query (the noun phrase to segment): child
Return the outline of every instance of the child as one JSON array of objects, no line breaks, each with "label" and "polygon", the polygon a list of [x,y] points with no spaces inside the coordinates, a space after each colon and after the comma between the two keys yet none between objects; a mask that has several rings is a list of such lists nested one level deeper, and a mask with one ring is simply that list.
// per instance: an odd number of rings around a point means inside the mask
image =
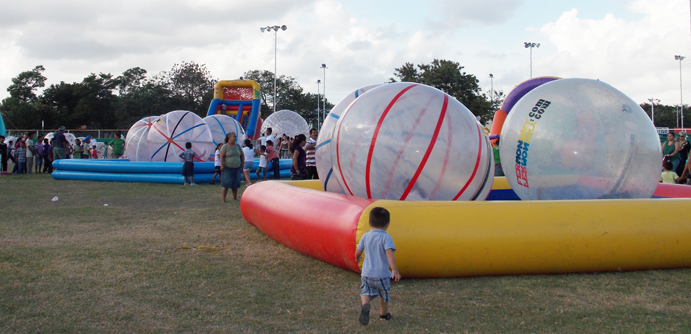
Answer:
[{"label": "child", "polygon": [[254,153],[253,146],[250,139],[245,139],[242,150],[244,155],[244,164],[242,172],[244,178],[248,187],[251,185],[250,177],[250,173],[254,163]]},{"label": "child", "polygon": [[362,236],[355,253],[356,260],[359,262],[364,250],[366,254],[362,267],[361,282],[361,309],[359,321],[362,325],[367,325],[369,321],[370,301],[377,297],[382,297],[379,301],[380,307],[380,320],[391,320],[391,314],[387,312],[387,303],[390,302],[389,296],[390,286],[390,279],[394,279],[397,283],[401,277],[396,265],[394,255],[395,247],[392,239],[386,232],[390,222],[390,213],[384,208],[376,207],[371,210],[369,217],[369,222],[371,230]]},{"label": "child", "polygon": [[75,142],[75,144],[72,151],[72,158],[75,159],[81,159],[82,157],[83,149],[80,139],[76,139]]},{"label": "child", "polygon": [[677,183],[679,179],[679,177],[676,173],[672,171],[673,167],[673,166],[672,162],[665,162],[663,166],[663,172],[661,173],[661,177],[660,182],[664,183],[673,184]]},{"label": "child", "polygon": [[257,180],[257,181],[261,180],[260,173],[261,172],[263,172],[263,180],[266,181],[267,179],[267,160],[266,147],[265,145],[261,145],[260,149],[256,153],[260,156],[258,169],[256,170]]},{"label": "child", "polygon": [[4,172],[8,172],[7,171],[8,151],[7,144],[4,143],[5,139],[5,137],[1,135],[0,136],[0,173]]},{"label": "child", "polygon": [[216,150],[214,154],[215,159],[214,160],[214,173],[211,180],[210,184],[215,184],[214,181],[217,175],[218,177],[219,175],[219,180],[220,182],[220,178],[221,170],[220,169],[221,165],[220,150],[223,145],[222,143],[219,143],[216,148]]},{"label": "child", "polygon": [[[184,177],[184,185],[196,186],[193,179],[194,175],[194,165],[193,161],[195,156],[195,151],[191,150],[192,146],[192,142],[186,142],[185,147],[187,149],[178,156],[184,160],[182,174]],[[188,184],[188,176],[190,181]]]},{"label": "child", "polygon": [[98,159],[98,154],[97,147],[95,144],[92,148],[91,153],[92,155],[90,156],[94,159]]},{"label": "child", "polygon": [[26,156],[26,145],[24,141],[19,141],[20,145],[16,152],[17,166],[17,174],[24,174],[25,172],[27,159]]}]

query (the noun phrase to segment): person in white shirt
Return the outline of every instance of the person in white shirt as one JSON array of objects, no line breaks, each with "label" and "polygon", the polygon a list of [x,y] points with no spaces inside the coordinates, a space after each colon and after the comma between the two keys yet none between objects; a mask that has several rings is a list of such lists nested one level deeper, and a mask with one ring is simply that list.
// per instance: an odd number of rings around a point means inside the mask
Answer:
[{"label": "person in white shirt", "polygon": [[318,131],[313,127],[310,131],[310,135],[306,143],[305,149],[306,151],[306,163],[307,179],[319,179],[316,166],[316,160],[315,155],[318,135]]},{"label": "person in white shirt", "polygon": [[28,173],[32,173],[33,166],[34,162],[34,158],[35,150],[33,140],[33,134],[32,132],[28,132],[25,136],[26,152],[26,165],[25,169]]},{"label": "person in white shirt", "polygon": [[220,150],[223,145],[222,143],[219,143],[216,148],[216,150],[214,154],[214,173],[210,182],[211,185],[215,184],[214,180],[215,180],[216,176],[219,176],[220,181],[221,169],[220,170],[221,165]]},{"label": "person in white shirt", "polygon": [[270,140],[275,143],[276,141],[272,133],[272,128],[270,127],[268,128],[267,129],[267,134],[265,139],[262,143],[262,145],[266,145],[266,141],[269,140]]},{"label": "person in white shirt", "polygon": [[242,172],[246,182],[247,186],[251,185],[250,177],[250,173],[254,163],[254,153],[253,146],[250,139],[245,139],[244,144],[242,150],[245,158]]},{"label": "person in white shirt", "polygon": [[259,165],[256,171],[257,179],[258,183],[260,179],[261,181],[260,172],[263,172],[263,180],[266,181],[267,179],[267,166],[268,164],[266,151],[266,147],[265,145],[261,145],[260,149],[254,152],[259,155]]}]

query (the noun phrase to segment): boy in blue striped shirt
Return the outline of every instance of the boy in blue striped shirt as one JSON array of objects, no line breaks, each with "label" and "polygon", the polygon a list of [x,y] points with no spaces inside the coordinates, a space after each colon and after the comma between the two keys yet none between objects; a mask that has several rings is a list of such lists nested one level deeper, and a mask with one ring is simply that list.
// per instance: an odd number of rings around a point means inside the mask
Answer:
[{"label": "boy in blue striped shirt", "polygon": [[398,282],[401,276],[397,268],[394,255],[395,247],[392,238],[385,232],[390,223],[390,213],[385,208],[377,207],[370,210],[369,221],[371,230],[362,236],[356,250],[355,256],[358,263],[364,251],[366,255],[362,266],[361,283],[361,309],[359,321],[363,326],[369,324],[370,301],[380,296],[380,320],[391,320],[391,315],[388,311],[387,304],[390,300],[389,295],[391,278]]}]

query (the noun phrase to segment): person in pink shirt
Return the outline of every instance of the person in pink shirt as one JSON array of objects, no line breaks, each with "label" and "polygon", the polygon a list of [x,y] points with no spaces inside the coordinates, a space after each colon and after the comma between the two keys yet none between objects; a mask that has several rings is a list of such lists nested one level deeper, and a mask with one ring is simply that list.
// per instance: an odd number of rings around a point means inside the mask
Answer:
[{"label": "person in pink shirt", "polygon": [[276,151],[273,146],[273,141],[269,140],[267,140],[266,145],[266,154],[267,160],[271,162],[271,168],[273,172],[273,178],[277,180],[280,179],[279,159]]}]

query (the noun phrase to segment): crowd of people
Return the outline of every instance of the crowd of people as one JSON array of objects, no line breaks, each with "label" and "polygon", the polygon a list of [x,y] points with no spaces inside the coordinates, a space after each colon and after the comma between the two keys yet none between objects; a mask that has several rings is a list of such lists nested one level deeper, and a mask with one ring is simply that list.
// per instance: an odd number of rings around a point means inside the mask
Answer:
[{"label": "crowd of people", "polygon": [[689,184],[691,179],[691,164],[689,164],[689,157],[691,149],[691,144],[688,140],[686,132],[682,132],[677,136],[673,133],[669,133],[667,136],[667,140],[662,145],[662,149],[664,157],[663,164],[663,170],[661,174],[660,182],[664,183],[681,184]]},{"label": "crowd of people", "polygon": [[[46,135],[40,135],[34,142],[34,132],[28,132],[15,140],[6,141],[6,137],[0,135],[0,157],[2,174],[36,174],[53,172],[52,164],[55,160],[64,159],[82,159],[119,158],[123,156],[125,143],[120,133],[116,133],[116,137],[108,143],[101,155],[98,151],[95,138],[86,137],[83,141],[77,138],[72,145],[65,136],[65,127],[60,127],[57,132],[53,133],[52,138]],[[13,165],[12,170],[8,169],[10,161]]]}]

